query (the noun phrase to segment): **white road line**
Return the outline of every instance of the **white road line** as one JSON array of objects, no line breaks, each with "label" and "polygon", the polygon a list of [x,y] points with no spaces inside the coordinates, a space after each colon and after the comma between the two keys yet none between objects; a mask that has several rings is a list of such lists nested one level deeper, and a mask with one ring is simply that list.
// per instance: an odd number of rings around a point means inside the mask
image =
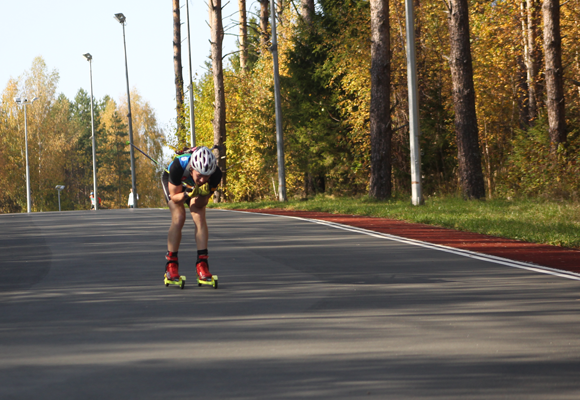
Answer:
[{"label": "white road line", "polygon": [[365,229],[327,221],[293,216],[259,213],[245,211],[218,209],[212,210],[235,212],[257,215],[262,215],[295,219],[318,224],[338,229],[362,234],[374,237],[422,247],[445,252],[470,258],[489,262],[506,266],[564,278],[572,280],[576,280],[580,281],[580,274],[572,272],[551,268],[524,262],[516,261],[501,257],[479,253],[467,250],[459,249],[450,247],[397,236]]}]

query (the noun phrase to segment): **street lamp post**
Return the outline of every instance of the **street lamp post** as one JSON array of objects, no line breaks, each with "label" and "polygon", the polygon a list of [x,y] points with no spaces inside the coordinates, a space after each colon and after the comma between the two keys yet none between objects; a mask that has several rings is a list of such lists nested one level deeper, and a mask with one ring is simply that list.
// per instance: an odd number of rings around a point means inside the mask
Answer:
[{"label": "street lamp post", "polygon": [[406,20],[407,67],[408,87],[409,121],[410,142],[412,193],[412,204],[417,206],[423,204],[421,176],[421,158],[419,141],[420,131],[418,97],[415,45],[414,16],[413,0],[405,0]]},{"label": "street lamp post", "polygon": [[61,210],[60,193],[66,187],[63,185],[58,185],[54,188],[58,191],[58,197],[59,213]]},{"label": "street lamp post", "polygon": [[191,51],[190,34],[189,9],[188,4],[190,0],[186,0],[187,27],[188,46],[189,66],[189,85],[188,83],[190,106],[190,127],[191,147],[195,147],[196,145],[195,120],[194,107],[194,97],[193,92],[192,73]]},{"label": "street lamp post", "polygon": [[[93,184],[94,188],[93,190],[95,199],[98,199],[97,188],[96,162],[96,141],[94,125],[94,115],[93,96],[92,73],[92,57],[90,53],[87,53],[82,55],[89,61],[90,69],[90,84],[91,90],[90,94],[91,98],[91,116],[92,138],[92,146],[93,168]],[[95,203],[95,210],[98,210],[98,200]]]},{"label": "street lamp post", "polygon": [[124,51],[125,57],[126,77],[127,89],[128,111],[128,124],[129,130],[130,152],[131,168],[132,186],[132,190],[134,194],[134,208],[138,208],[138,197],[136,187],[135,169],[135,165],[133,145],[133,139],[132,118],[131,109],[130,92],[128,71],[127,56],[126,44],[125,35],[125,24],[126,18],[123,13],[118,13],[113,16],[123,27],[123,33]]},{"label": "street lamp post", "polygon": [[24,108],[25,135],[25,147],[26,169],[26,181],[27,203],[27,213],[31,213],[31,194],[30,185],[29,162],[28,152],[27,129],[27,118],[26,105],[31,104],[39,98],[36,97],[30,101],[26,98],[15,97],[14,100],[18,105]]},{"label": "street lamp post", "polygon": [[273,56],[273,66],[275,102],[276,127],[277,149],[278,173],[278,179],[279,183],[278,192],[279,201],[283,202],[287,201],[286,189],[284,145],[283,137],[282,116],[279,73],[277,41],[276,26],[276,14],[275,1],[271,0],[271,29],[272,45],[270,49]]}]

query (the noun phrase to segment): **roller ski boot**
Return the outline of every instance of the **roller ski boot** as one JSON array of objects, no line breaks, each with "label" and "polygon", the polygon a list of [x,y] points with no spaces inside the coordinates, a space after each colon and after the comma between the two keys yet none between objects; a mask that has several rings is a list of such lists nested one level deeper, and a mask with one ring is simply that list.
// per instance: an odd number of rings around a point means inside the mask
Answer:
[{"label": "roller ski boot", "polygon": [[217,275],[213,275],[209,272],[208,263],[208,255],[207,254],[203,255],[199,255],[196,264],[197,278],[198,286],[206,285],[211,286],[215,289],[219,288],[218,287],[218,279]]},{"label": "roller ski boot", "polygon": [[166,255],[166,261],[167,259],[166,267],[166,271],[164,277],[164,281],[166,288],[170,285],[174,285],[179,286],[182,290],[185,285],[186,277],[179,275],[178,268],[178,263],[177,252],[170,252],[168,251]]}]

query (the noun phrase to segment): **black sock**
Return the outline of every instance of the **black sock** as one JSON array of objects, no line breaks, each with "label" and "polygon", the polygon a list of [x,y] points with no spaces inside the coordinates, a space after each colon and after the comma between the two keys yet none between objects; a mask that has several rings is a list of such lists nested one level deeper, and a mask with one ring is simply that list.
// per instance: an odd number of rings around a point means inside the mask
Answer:
[{"label": "black sock", "polygon": [[197,250],[197,261],[195,262],[199,262],[200,260],[200,256],[204,256],[202,255],[208,256],[208,250],[206,249],[202,250]]}]

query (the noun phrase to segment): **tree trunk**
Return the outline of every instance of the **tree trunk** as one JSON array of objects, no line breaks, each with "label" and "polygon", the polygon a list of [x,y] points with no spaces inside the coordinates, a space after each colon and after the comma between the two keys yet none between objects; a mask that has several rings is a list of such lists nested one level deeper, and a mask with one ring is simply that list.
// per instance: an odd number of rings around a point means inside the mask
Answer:
[{"label": "tree trunk", "polygon": [[530,92],[528,88],[528,81],[527,68],[524,59],[525,59],[524,55],[517,55],[517,79],[516,94],[519,113],[519,118],[518,125],[520,129],[525,130],[530,127],[530,109],[529,111]]},{"label": "tree trunk", "polygon": [[173,39],[174,61],[175,82],[176,92],[176,102],[177,122],[178,138],[185,134],[185,126],[183,112],[184,102],[183,79],[182,67],[181,48],[181,35],[180,9],[179,0],[173,0],[173,12],[174,34]]},{"label": "tree trunk", "polygon": [[556,151],[559,144],[566,142],[567,136],[565,118],[565,103],[563,87],[563,72],[561,56],[560,13],[559,0],[544,0],[542,8],[543,19],[545,63],[545,71],[547,106],[550,139],[552,152]]},{"label": "tree trunk", "polygon": [[247,57],[248,53],[247,48],[247,40],[248,36],[247,31],[246,3],[246,0],[239,0],[239,15],[240,35],[239,39],[240,53],[240,66],[243,73],[247,72]]},{"label": "tree trunk", "polygon": [[371,159],[370,190],[369,196],[379,199],[385,199],[391,197],[391,143],[392,131],[390,111],[390,39],[389,8],[388,0],[370,0],[371,12],[371,67],[370,71],[371,77],[370,123]]},{"label": "tree trunk", "polygon": [[450,65],[452,80],[456,138],[458,150],[459,176],[464,196],[469,199],[485,198],[485,192],[478,136],[478,129],[475,104],[472,61],[470,47],[469,17],[467,0],[450,0],[449,28],[450,40]]},{"label": "tree trunk", "polygon": [[260,19],[261,41],[261,46],[264,50],[264,48],[268,47],[269,36],[268,32],[269,14],[269,0],[258,0],[260,3]]},{"label": "tree trunk", "polygon": [[225,145],[226,137],[226,123],[225,125],[226,109],[223,72],[222,55],[222,44],[224,35],[222,19],[222,11],[221,0],[209,0],[211,35],[211,47],[212,69],[214,81],[214,115],[213,124],[214,144],[220,147],[214,150],[218,163],[223,173],[221,190],[215,192],[214,201],[219,202],[223,200],[223,191],[226,186],[226,161],[225,157],[226,153]]},{"label": "tree trunk", "polygon": [[524,46],[524,61],[526,69],[528,98],[527,99],[526,109],[528,113],[528,126],[531,126],[537,117],[539,105],[539,82],[540,50],[537,43],[537,35],[539,23],[539,11],[538,0],[525,0],[522,4],[522,30]]},{"label": "tree trunk", "polygon": [[[312,25],[312,20],[314,12],[314,0],[301,0],[301,8],[300,15],[304,24],[309,27],[313,26]],[[310,162],[307,162],[306,169],[308,171],[304,175],[304,187],[306,198],[310,194],[316,195],[317,191],[312,174],[310,170]],[[310,48],[309,44],[305,43],[304,45],[306,48]],[[308,50],[311,51],[311,49]]]},{"label": "tree trunk", "polygon": [[415,41],[416,45],[415,55],[416,63],[418,98],[419,105],[425,104],[427,88],[427,82],[431,79],[427,75],[428,68],[425,67],[424,47],[424,43],[422,35],[422,25],[420,16],[422,12],[422,5],[421,0],[413,0],[414,14]]},{"label": "tree trunk", "polygon": [[312,23],[312,18],[314,14],[315,7],[314,6],[314,0],[301,0],[301,15],[304,19],[305,23],[310,24]]}]

